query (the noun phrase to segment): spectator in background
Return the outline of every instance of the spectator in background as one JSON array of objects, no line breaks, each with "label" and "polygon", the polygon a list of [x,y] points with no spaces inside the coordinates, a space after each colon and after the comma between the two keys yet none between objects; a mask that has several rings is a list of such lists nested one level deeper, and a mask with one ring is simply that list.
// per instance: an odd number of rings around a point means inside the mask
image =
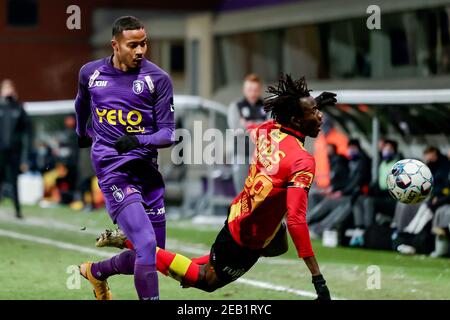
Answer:
[{"label": "spectator in background", "polygon": [[56,158],[51,147],[47,143],[43,142],[39,142],[36,148],[33,153],[33,170],[39,172],[43,174],[47,171],[54,169],[56,162]]},{"label": "spectator in background", "polygon": [[[241,133],[236,132],[236,136],[240,144],[235,141],[234,148],[233,181],[235,192],[242,189],[246,179],[250,162],[251,156],[254,150],[254,144],[250,142],[248,131],[254,128],[259,124],[267,120],[268,116],[264,110],[262,95],[262,81],[256,74],[250,74],[245,79],[243,85],[243,92],[244,98],[237,102],[232,103],[229,107],[228,115],[227,119],[229,128],[234,129],[240,129]],[[242,141],[245,141],[245,148],[242,148]]]},{"label": "spectator in background", "polygon": [[433,174],[434,184],[432,194],[429,199],[428,203],[431,209],[433,209],[437,203],[439,197],[441,197],[444,190],[447,186],[448,182],[448,178],[450,171],[450,163],[449,159],[442,154],[439,149],[433,146],[429,146],[424,151],[424,160],[427,165],[430,169]]},{"label": "spectator in background", "polygon": [[347,158],[337,153],[337,146],[334,144],[327,144],[327,152],[328,158],[330,165],[330,185],[326,190],[318,189],[313,193],[311,193],[310,198],[308,204],[310,212],[320,202],[325,198],[331,195],[335,192],[343,189],[348,181],[349,170]]},{"label": "spectator in background", "polygon": [[329,159],[326,152],[328,144],[334,144],[337,150],[337,154],[347,157],[348,153],[348,137],[343,133],[337,129],[336,130],[333,120],[324,112],[322,131],[314,142],[314,156],[316,163],[315,185],[313,189],[311,190],[310,195],[315,192],[319,192],[327,189],[330,185],[330,173],[332,169],[329,162]]},{"label": "spectator in background", "polygon": [[380,138],[377,144],[378,149],[380,158],[381,158],[382,155],[382,151],[384,147],[386,140],[385,138]]},{"label": "spectator in background", "polygon": [[40,204],[42,207],[46,207],[56,205],[67,205],[71,203],[73,199],[73,191],[74,187],[70,178],[68,168],[64,160],[57,159],[54,169],[47,171],[43,174],[44,184],[44,198]]},{"label": "spectator in background", "polygon": [[64,158],[69,168],[74,171],[75,175],[77,174],[77,170],[79,154],[79,150],[77,141],[77,137],[75,132],[76,124],[76,119],[74,115],[70,115],[65,117],[64,122],[64,130],[60,142],[60,156]]},{"label": "spectator in background", "polygon": [[82,148],[84,149],[79,149],[78,164],[77,187],[78,194],[77,195],[77,200],[81,200],[81,207],[75,208],[76,209],[83,209],[87,211],[90,211],[96,208],[98,208],[99,204],[96,200],[96,194],[101,193],[98,189],[98,184],[95,180],[97,179],[90,160],[90,148]]},{"label": "spectator in background", "polygon": [[327,152],[330,164],[330,192],[335,192],[344,189],[346,185],[349,174],[349,169],[348,162],[349,162],[347,158],[337,152],[337,146],[334,144],[327,144]]},{"label": "spectator in background", "polygon": [[70,202],[75,200],[75,194],[77,187],[79,174],[78,169],[79,151],[76,132],[76,119],[74,115],[67,115],[64,120],[64,130],[61,137],[59,151],[60,161],[64,164],[67,169],[67,173],[64,178],[64,190],[60,190],[63,195],[64,203]]},{"label": "spectator in background", "polygon": [[358,198],[353,209],[354,224],[356,229],[350,242],[350,246],[362,246],[364,231],[372,225],[375,221],[376,214],[381,214],[384,216],[393,217],[395,212],[396,200],[391,197],[389,193],[386,179],[392,167],[400,158],[398,151],[398,145],[396,141],[387,139],[384,139],[382,144],[381,155],[381,161],[378,168],[378,177],[374,184],[370,185],[368,195],[363,195]]},{"label": "spectator in background", "polygon": [[[70,205],[72,209],[81,210],[85,204],[83,202],[85,194],[92,195],[92,183],[93,171],[90,163],[89,150],[80,150],[78,146],[78,139],[75,131],[76,123],[76,117],[72,114],[64,117],[64,129],[56,134],[53,141],[54,147],[53,149],[45,143],[41,143],[38,148],[38,157],[36,157],[36,162],[44,177],[44,193],[45,199],[40,203],[45,206],[50,205]],[[92,209],[92,197],[89,197],[89,202],[85,205]],[[80,154],[84,154],[81,162]]]},{"label": "spectator in background", "polygon": [[[434,180],[438,180],[436,189],[436,182],[429,201],[428,202],[428,206],[434,213],[432,225],[432,232],[435,236],[435,249],[431,254],[432,257],[438,257],[447,255],[449,252],[449,242],[448,238],[449,234],[450,218],[450,159],[446,157],[435,147],[430,147],[426,149],[425,160],[430,169],[430,170],[438,172],[434,176]],[[447,176],[446,182],[444,182],[445,176]]]},{"label": "spectator in background", "polygon": [[[321,237],[324,231],[328,229],[336,229],[341,230],[343,226],[352,213],[352,207],[357,197],[363,194],[367,194],[371,176],[370,173],[370,159],[360,145],[358,139],[351,139],[348,144],[349,156],[349,176],[343,189],[333,192],[330,196],[325,199],[315,208],[310,213],[312,225],[310,225],[310,232],[316,237]],[[315,223],[318,219],[322,219]]]},{"label": "spectator in background", "polygon": [[64,160],[59,160],[56,164],[55,169],[58,174],[56,180],[55,188],[53,196],[55,197],[56,202],[60,204],[64,204],[68,205],[73,199],[73,191],[74,187],[69,171],[67,164]]},{"label": "spectator in background", "polygon": [[4,79],[0,85],[0,188],[3,183],[7,183],[10,187],[10,194],[13,200],[16,216],[18,218],[22,218],[22,215],[18,192],[18,176],[21,170],[26,171],[28,166],[27,163],[30,157],[32,145],[31,125],[28,117],[22,105],[19,101],[17,92],[14,83],[8,79]]},{"label": "spectator in background", "polygon": [[[448,193],[448,179],[450,171],[450,162],[435,146],[429,146],[424,151],[424,161],[430,169],[434,179],[434,185],[430,196],[427,201],[417,205],[407,205],[397,202],[394,219],[394,226],[396,229],[394,243],[394,248],[404,254],[412,254],[416,253],[427,254],[433,252],[435,240],[431,232],[434,213],[446,200]],[[444,221],[440,218],[435,218],[438,226],[440,221]]]},{"label": "spectator in background", "polygon": [[432,232],[435,236],[435,248],[431,255],[433,257],[439,257],[444,256],[449,254],[449,240],[450,218],[450,194],[449,190],[450,186],[450,176],[449,179],[449,186],[446,190],[447,196],[441,198],[439,201],[441,205],[436,208],[435,214],[433,218],[432,227]]}]

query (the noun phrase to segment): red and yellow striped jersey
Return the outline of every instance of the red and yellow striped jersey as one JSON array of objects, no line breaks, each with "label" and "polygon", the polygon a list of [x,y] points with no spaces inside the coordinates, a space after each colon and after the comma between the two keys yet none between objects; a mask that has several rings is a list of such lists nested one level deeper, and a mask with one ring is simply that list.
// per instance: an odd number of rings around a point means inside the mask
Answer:
[{"label": "red and yellow striped jersey", "polygon": [[[290,215],[297,221],[306,226],[306,209],[307,193],[313,181],[315,169],[315,160],[304,148],[304,136],[300,133],[282,126],[272,120],[262,124],[252,131],[252,139],[256,145],[255,151],[244,188],[238,196],[232,202],[228,219],[229,229],[235,241],[243,246],[254,249],[261,249],[268,245],[278,230],[289,208],[288,220]],[[302,204],[288,205],[288,187],[301,188],[306,191]],[[306,231],[307,236],[309,241],[309,233]],[[308,250],[308,254],[313,251]]]}]

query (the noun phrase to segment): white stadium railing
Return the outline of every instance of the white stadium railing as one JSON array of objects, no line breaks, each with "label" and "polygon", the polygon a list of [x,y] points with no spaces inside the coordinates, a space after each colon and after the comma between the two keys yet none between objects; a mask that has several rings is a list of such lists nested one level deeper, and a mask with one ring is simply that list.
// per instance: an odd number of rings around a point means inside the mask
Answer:
[{"label": "white stadium railing", "polygon": [[[59,100],[57,101],[24,102],[24,107],[28,114],[32,116],[54,115],[61,114],[69,114],[75,112],[74,105],[74,100]],[[188,109],[193,109],[204,108],[221,114],[226,115],[227,111],[227,107],[220,103],[196,96],[180,95],[174,95],[174,103],[177,109],[179,108]]]},{"label": "white stadium railing", "polygon": [[[174,103],[177,110],[204,110],[208,115],[208,127],[215,127],[216,116],[226,117],[227,111],[227,107],[220,103],[196,96],[180,95],[174,95]],[[47,116],[71,114],[75,113],[74,104],[74,100],[62,100],[58,101],[24,102],[24,108],[31,117],[36,116],[44,117]],[[216,205],[219,206],[226,202],[229,203],[233,199],[229,198],[219,197],[215,196],[214,170],[214,166],[206,166],[205,171],[205,175],[208,181],[206,195],[204,195],[203,199],[206,204],[206,208],[202,212],[212,214]],[[187,190],[181,190],[183,202],[189,201],[191,197]],[[186,209],[187,210],[188,205],[183,205]]]},{"label": "white stadium railing", "polygon": [[[450,103],[450,89],[438,89],[434,90],[336,90],[329,90],[337,93],[338,102],[342,104],[357,104],[380,105],[386,104],[395,105],[427,104],[440,103]],[[43,115],[66,114],[74,112],[74,100],[61,100],[58,101],[25,102],[24,106],[27,112],[31,115]],[[195,96],[179,95],[175,95],[174,99],[175,105],[188,108],[200,105],[220,113],[226,114],[226,106],[220,103]]]},{"label": "white stadium railing", "polygon": [[[329,90],[337,93],[337,99],[339,104],[349,104],[353,105],[363,104],[375,107],[383,105],[389,105],[395,107],[404,107],[413,105],[442,104],[450,103],[450,89],[440,89],[436,90]],[[176,110],[196,110],[203,109],[209,114],[208,127],[214,127],[216,119],[216,115],[226,117],[227,111],[227,107],[221,103],[196,96],[180,95],[175,95],[174,102]],[[60,115],[74,113],[74,100],[63,100],[60,101],[25,102],[24,107],[30,116]],[[372,137],[371,141],[372,167],[372,177],[376,176],[378,165],[378,155],[377,144],[380,134],[380,121],[375,115],[372,120]],[[213,213],[214,201],[223,204],[230,200],[214,196],[213,166],[207,166],[208,174],[208,188],[206,196],[209,204],[207,212]]]},{"label": "white stadium railing", "polygon": [[444,89],[428,90],[422,89],[424,90],[344,90],[332,91],[337,93],[337,98],[339,103],[352,104],[383,105],[402,105],[423,104],[446,103],[450,103],[450,89]]}]

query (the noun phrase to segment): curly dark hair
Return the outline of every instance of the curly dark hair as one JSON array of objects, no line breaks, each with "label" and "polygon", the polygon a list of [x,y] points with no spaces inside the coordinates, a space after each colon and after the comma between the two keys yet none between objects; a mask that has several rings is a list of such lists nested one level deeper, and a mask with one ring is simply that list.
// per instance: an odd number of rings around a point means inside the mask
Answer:
[{"label": "curly dark hair", "polygon": [[268,87],[267,91],[270,95],[264,100],[264,110],[268,113],[270,112],[272,118],[282,125],[286,125],[290,123],[292,116],[302,117],[303,115],[302,109],[298,107],[299,101],[302,98],[311,96],[308,89],[305,77],[302,77],[297,80],[293,80],[290,74],[281,74],[277,85]]}]

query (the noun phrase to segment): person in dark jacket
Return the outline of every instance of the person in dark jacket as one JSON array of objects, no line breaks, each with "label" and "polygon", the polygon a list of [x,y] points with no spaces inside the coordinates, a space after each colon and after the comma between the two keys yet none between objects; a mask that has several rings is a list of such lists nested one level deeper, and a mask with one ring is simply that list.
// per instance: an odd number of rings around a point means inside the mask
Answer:
[{"label": "person in dark jacket", "polygon": [[393,218],[397,201],[390,196],[387,184],[387,177],[393,166],[396,162],[400,160],[400,155],[398,151],[398,144],[395,140],[384,139],[380,155],[381,161],[378,168],[378,174],[377,178],[369,187],[368,194],[359,196],[353,208],[354,225],[355,229],[352,238],[350,242],[350,246],[360,246],[364,245],[364,232],[377,221],[381,224],[381,221],[387,221]]},{"label": "person in dark jacket", "polygon": [[370,159],[360,145],[358,139],[351,139],[348,144],[349,156],[349,177],[346,182],[344,187],[340,190],[333,192],[330,196],[323,200],[311,214],[313,218],[311,222],[316,222],[311,225],[310,230],[313,237],[321,236],[326,229],[339,229],[342,225],[352,214],[352,206],[357,197],[362,194],[366,195],[371,176]]},{"label": "person in dark jacket", "polygon": [[435,236],[435,249],[431,254],[432,257],[441,257],[449,254],[449,239],[450,217],[450,160],[441,153],[439,149],[431,146],[426,148],[424,152],[424,160],[429,167],[433,174],[434,180],[434,186],[430,197],[427,203],[428,206],[434,213],[432,225],[432,232]]},{"label": "person in dark jacket", "polygon": [[269,115],[264,110],[262,95],[262,80],[255,74],[250,74],[245,78],[242,91],[244,96],[241,100],[230,104],[227,116],[228,127],[235,130],[236,137],[234,143],[234,154],[235,158],[233,164],[233,182],[236,194],[241,190],[245,183],[252,155],[254,151],[254,143],[250,140],[249,130],[256,128],[256,126],[269,119]]},{"label": "person in dark jacket", "polygon": [[337,153],[337,146],[333,144],[327,144],[327,150],[330,163],[330,182],[331,192],[335,192],[341,190],[345,188],[349,177],[349,162],[347,158]]},{"label": "person in dark jacket", "polygon": [[346,186],[349,174],[348,159],[344,156],[337,153],[337,146],[334,144],[327,144],[327,152],[328,158],[330,165],[330,171],[329,175],[330,181],[330,185],[327,189],[314,192],[310,192],[309,196],[308,207],[310,212],[322,201],[327,197],[337,191],[342,190]]},{"label": "person in dark jacket", "polygon": [[[448,201],[450,164],[448,159],[441,153],[439,149],[433,146],[428,146],[423,153],[423,160],[430,169],[433,176],[434,182],[433,188],[431,194],[427,200],[414,206],[397,203],[394,219],[394,225],[396,229],[394,240],[394,247],[400,252],[406,254],[415,254],[413,253],[427,254],[431,253],[434,256],[446,255],[439,244],[439,236],[444,236],[438,228],[445,229],[447,219],[445,216],[444,209],[438,210]],[[436,240],[432,233],[432,229],[434,234],[438,236]]]},{"label": "person in dark jacket", "polygon": [[445,198],[446,195],[444,191],[448,186],[448,179],[450,171],[450,163],[449,159],[442,154],[439,149],[433,146],[428,146],[424,151],[424,160],[427,165],[432,173],[434,182],[432,193],[428,201],[428,205],[433,211],[442,204],[439,200]]},{"label": "person in dark jacket", "polygon": [[17,92],[14,84],[11,80],[7,79],[1,82],[0,87],[0,185],[7,184],[10,188],[10,195],[13,201],[17,218],[22,218],[22,214],[18,194],[18,176],[21,170],[25,170],[25,164],[28,160],[31,153],[31,127],[29,119],[22,105],[19,101]]},{"label": "person in dark jacket", "polygon": [[446,190],[447,195],[439,199],[439,204],[437,204],[432,224],[432,232],[435,236],[435,248],[431,255],[433,257],[440,257],[445,256],[450,254],[450,244],[449,242],[450,230],[450,177],[449,175],[449,181],[448,186]]},{"label": "person in dark jacket", "polygon": [[378,168],[378,176],[374,183],[370,185],[368,196],[362,196],[357,200],[363,205],[354,210],[355,226],[361,228],[368,228],[375,220],[376,213],[380,213],[387,216],[393,217],[395,211],[396,201],[389,193],[387,183],[387,177],[393,165],[400,160],[400,155],[398,152],[398,146],[397,141],[386,139],[381,154],[381,161]]}]

